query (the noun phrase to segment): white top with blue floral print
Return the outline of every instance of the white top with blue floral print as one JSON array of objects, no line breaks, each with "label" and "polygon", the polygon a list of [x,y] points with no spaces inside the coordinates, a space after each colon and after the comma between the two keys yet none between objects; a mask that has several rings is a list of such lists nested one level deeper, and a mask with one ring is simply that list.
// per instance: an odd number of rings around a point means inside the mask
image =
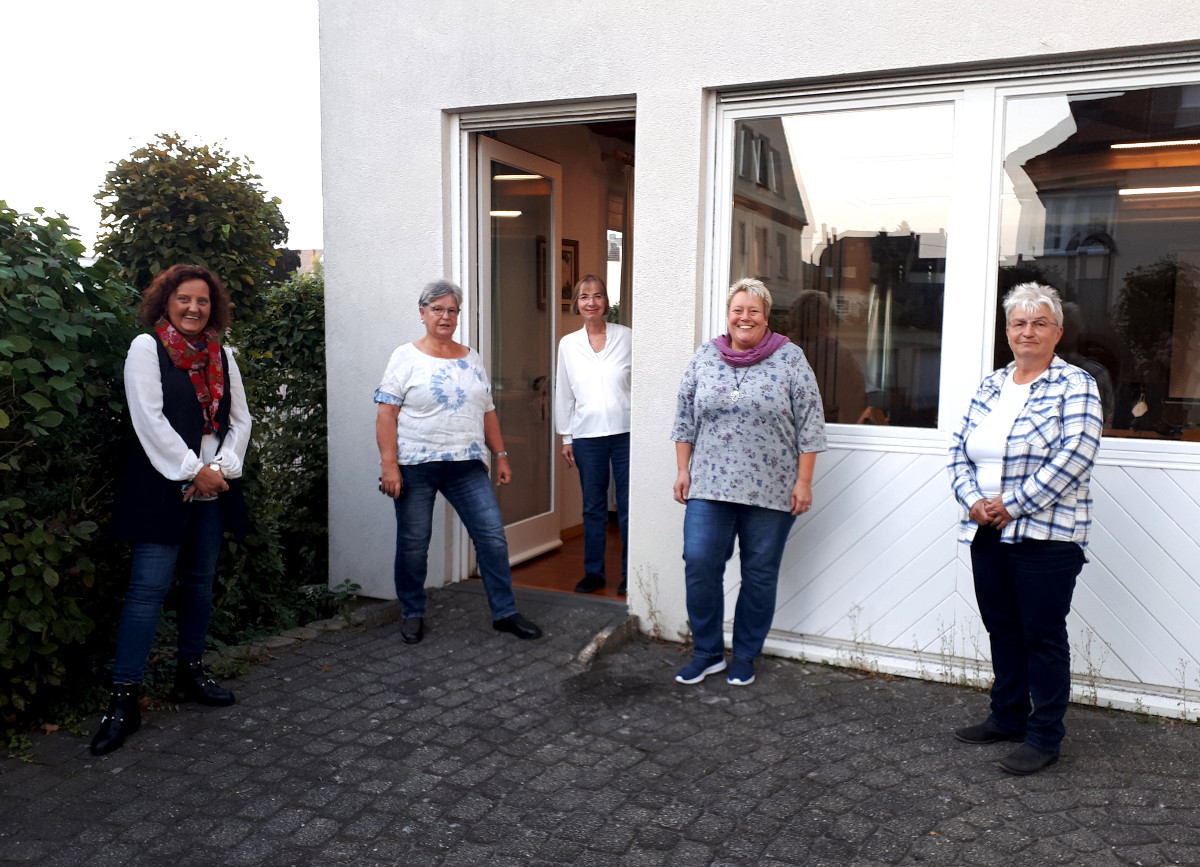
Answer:
[{"label": "white top with blue floral print", "polygon": [[489,379],[478,353],[473,348],[461,359],[443,359],[427,355],[410,343],[399,346],[392,354],[381,382],[374,395],[374,401],[400,407],[397,422],[398,463],[402,466],[442,461],[486,460],[489,456],[484,440],[483,416],[494,409]]}]

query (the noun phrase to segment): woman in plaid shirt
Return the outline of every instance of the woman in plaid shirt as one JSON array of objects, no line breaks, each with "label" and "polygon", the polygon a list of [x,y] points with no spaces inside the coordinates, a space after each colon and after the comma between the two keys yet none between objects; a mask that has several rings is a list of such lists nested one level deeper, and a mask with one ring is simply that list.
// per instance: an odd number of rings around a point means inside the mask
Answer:
[{"label": "woman in plaid shirt", "polygon": [[1063,331],[1062,304],[1056,289],[1036,283],[1015,285],[1004,299],[1007,338],[1015,361],[984,378],[951,444],[949,469],[955,496],[965,512],[960,528],[960,541],[969,543],[978,605],[990,639],[994,675],[990,715],[984,722],[955,731],[956,739],[971,744],[1024,741],[998,765],[1012,774],[1031,774],[1057,761],[1065,731],[1063,721],[1070,694],[1070,660],[1066,623],[1076,578],[1081,571],[1091,518],[1090,475],[1104,425],[1098,386],[1088,373],[1054,355]]}]

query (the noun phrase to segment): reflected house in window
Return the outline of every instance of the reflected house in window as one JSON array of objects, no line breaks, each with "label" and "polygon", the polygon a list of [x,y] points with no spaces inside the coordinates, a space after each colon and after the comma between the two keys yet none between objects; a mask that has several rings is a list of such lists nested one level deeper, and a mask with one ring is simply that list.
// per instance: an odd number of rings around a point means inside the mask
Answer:
[{"label": "reflected house in window", "polygon": [[788,152],[783,124],[779,117],[769,117],[738,123],[735,128],[733,195],[734,218],[731,251],[731,283],[744,277],[755,277],[767,284],[773,294],[772,328],[785,331],[781,323],[789,306],[804,286],[799,261],[791,262],[788,257],[798,255],[804,230],[809,223]]},{"label": "reflected house in window", "polygon": [[[1200,423],[1200,355],[1197,317],[1200,299],[1200,84],[1096,93],[1066,93],[1011,99],[1006,113],[1005,195],[1002,217],[1000,290],[1032,278],[1055,286],[1070,305],[1060,355],[1093,373],[1104,397],[1108,435],[1191,439]],[[996,364],[1011,359],[1005,340],[997,339]],[[998,314],[997,335],[1004,324]]]},{"label": "reflected house in window", "polygon": [[740,121],[736,124],[730,278],[759,277],[771,288],[774,298],[771,324],[803,349],[816,373],[828,422],[937,427],[945,264],[951,110],[940,104],[882,110],[833,112]]}]

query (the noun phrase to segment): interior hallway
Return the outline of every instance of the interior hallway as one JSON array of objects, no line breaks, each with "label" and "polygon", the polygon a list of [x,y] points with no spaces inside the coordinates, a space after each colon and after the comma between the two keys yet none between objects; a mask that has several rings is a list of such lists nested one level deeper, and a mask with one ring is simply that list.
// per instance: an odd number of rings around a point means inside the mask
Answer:
[{"label": "interior hallway", "polygon": [[[512,572],[514,586],[560,591],[572,593],[575,585],[584,575],[583,566],[584,544],[582,531],[579,527],[579,532],[563,540],[563,545],[559,549],[539,556],[513,567]],[[621,580],[621,543],[618,525],[615,520],[609,520],[607,527],[606,556],[606,571],[607,583],[604,589],[587,595],[616,598],[626,598],[618,595],[617,590]]]}]

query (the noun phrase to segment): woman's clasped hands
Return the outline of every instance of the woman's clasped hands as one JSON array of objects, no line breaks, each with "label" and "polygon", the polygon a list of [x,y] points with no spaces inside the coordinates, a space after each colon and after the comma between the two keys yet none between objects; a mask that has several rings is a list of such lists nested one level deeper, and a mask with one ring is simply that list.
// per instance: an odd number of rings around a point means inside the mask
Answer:
[{"label": "woman's clasped hands", "polygon": [[1013,520],[1003,503],[1002,496],[995,497],[978,500],[972,507],[969,514],[971,519],[981,526],[991,526],[998,530],[1002,529]]}]

